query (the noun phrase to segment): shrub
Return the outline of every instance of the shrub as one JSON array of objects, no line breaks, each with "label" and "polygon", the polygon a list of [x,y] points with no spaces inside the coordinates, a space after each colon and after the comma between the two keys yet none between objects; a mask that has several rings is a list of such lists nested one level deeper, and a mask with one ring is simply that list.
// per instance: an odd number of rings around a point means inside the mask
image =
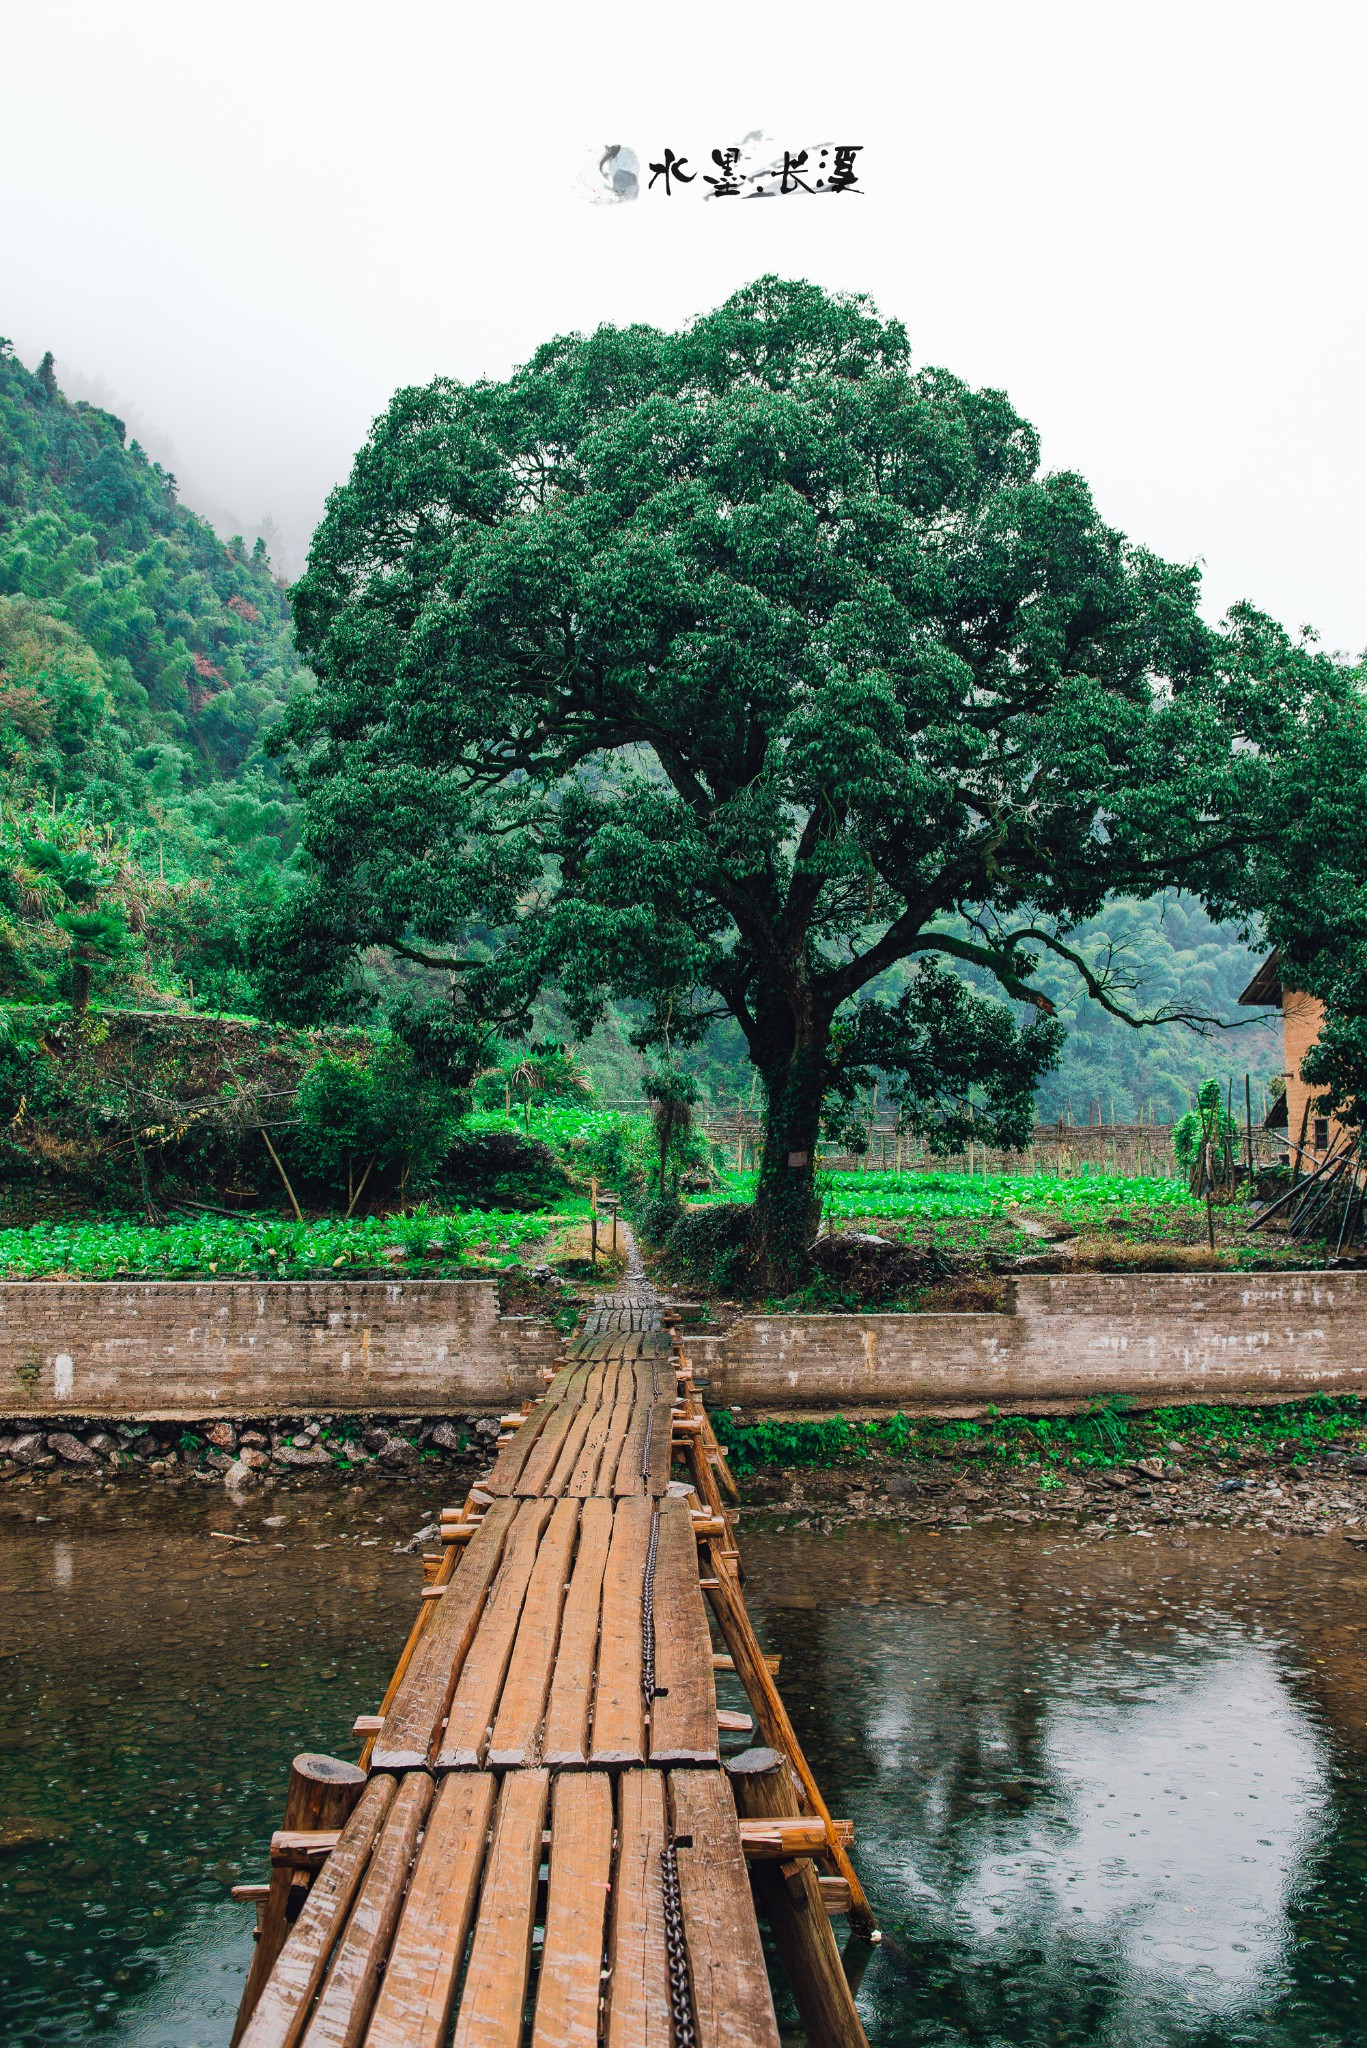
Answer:
[{"label": "shrub", "polygon": [[666,1242],[683,1213],[678,1199],[673,1195],[647,1195],[634,1209],[633,1218],[639,1233],[647,1242],[658,1245]]},{"label": "shrub", "polygon": [[666,1240],[666,1255],[669,1266],[679,1277],[692,1283],[724,1291],[741,1284],[748,1269],[751,1255],[752,1208],[735,1204],[716,1204],[685,1209]]},{"label": "shrub", "polygon": [[1207,1146],[1212,1178],[1217,1187],[1223,1186],[1227,1168],[1237,1156],[1239,1125],[1222,1102],[1219,1082],[1208,1078],[1199,1088],[1196,1105],[1176,1121],[1171,1132],[1171,1144],[1175,1159],[1187,1176],[1190,1189],[1195,1194],[1202,1192],[1203,1162]]},{"label": "shrub", "polygon": [[570,1181],[568,1175],[548,1145],[508,1129],[481,1131],[457,1131],[438,1176],[444,1191],[461,1202],[482,1207],[525,1209],[542,1207],[563,1198]]}]

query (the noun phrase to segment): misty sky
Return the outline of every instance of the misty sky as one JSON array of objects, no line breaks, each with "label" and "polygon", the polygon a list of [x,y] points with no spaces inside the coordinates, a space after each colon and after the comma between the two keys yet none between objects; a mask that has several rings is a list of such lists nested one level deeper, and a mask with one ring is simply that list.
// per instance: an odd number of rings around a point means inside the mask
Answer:
[{"label": "misty sky", "polygon": [[[180,477],[184,498],[222,522],[275,518],[297,570],[322,501],[396,385],[436,374],[500,376],[550,334],[607,320],[677,324],[765,270],[864,291],[907,324],[916,357],[1005,389],[1042,432],[1047,463],[1082,470],[1109,520],[1171,558],[1204,560],[1210,614],[1243,596],[1351,654],[1367,648],[1362,103],[1363,12],[1346,5],[1123,4],[779,5],[744,10],[691,0],[620,7],[240,4],[49,0],[6,10],[0,73],[0,133],[8,195],[0,216],[0,327],[30,365],[50,346],[68,392],[112,405]],[[782,146],[858,143],[865,195],[702,203],[696,193],[595,206],[582,182],[601,144],[619,141],[648,161],[669,147],[710,171],[709,152],[757,128]]]}]

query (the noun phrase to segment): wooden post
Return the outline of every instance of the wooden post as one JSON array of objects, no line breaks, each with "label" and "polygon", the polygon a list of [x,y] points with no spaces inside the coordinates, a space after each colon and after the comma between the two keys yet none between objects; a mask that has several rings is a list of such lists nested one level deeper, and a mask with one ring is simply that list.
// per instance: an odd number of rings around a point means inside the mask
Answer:
[{"label": "wooden post", "polygon": [[[758,1861],[751,1865],[751,1878],[758,1905],[768,1921],[808,2041],[823,2048],[868,2048],[811,1859],[804,1857],[790,1862]],[[741,1818],[795,1818],[796,1802],[791,1775],[783,1758],[772,1748],[751,1748],[726,1765]]]},{"label": "wooden post", "polygon": [[1213,1255],[1216,1247],[1213,1217],[1213,1190],[1211,1148],[1210,1140],[1206,1139],[1203,1146],[1204,1182],[1208,1227],[1209,1249]]},{"label": "wooden post", "polygon": [[[303,1753],[292,1761],[282,1824],[285,1830],[312,1832],[343,1828],[366,1786],[366,1771],[327,1755]],[[285,1866],[272,1868],[269,1896],[260,1912],[259,1932],[232,2039],[235,2045],[249,2023],[263,1989],[288,1934],[295,1913],[307,1895],[310,1877]]]},{"label": "wooden post", "polygon": [[1254,1187],[1254,1168],[1251,1114],[1251,1080],[1247,1071],[1245,1077],[1247,1166],[1249,1199],[1252,1199]]},{"label": "wooden post", "polygon": [[713,1581],[705,1588],[726,1645],[766,1741],[786,1755],[796,1773],[812,1812],[820,1817],[827,1830],[829,1859],[851,1887],[850,1920],[854,1930],[866,1936],[873,1933],[872,1913],[861,1882],[845,1847],[837,1840],[830,1815],[799,1742],[754,1632],[738,1583],[735,1562],[717,1544],[712,1545]]}]

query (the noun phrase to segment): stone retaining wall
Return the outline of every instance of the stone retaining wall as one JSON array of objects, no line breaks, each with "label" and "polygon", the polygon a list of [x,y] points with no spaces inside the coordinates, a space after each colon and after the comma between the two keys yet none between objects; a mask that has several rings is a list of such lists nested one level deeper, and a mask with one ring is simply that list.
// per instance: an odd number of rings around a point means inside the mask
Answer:
[{"label": "stone retaining wall", "polygon": [[[774,1412],[792,1409],[976,1412],[991,1404],[1048,1411],[1120,1394],[1145,1403],[1292,1399],[1318,1390],[1367,1393],[1367,1272],[1295,1274],[1030,1275],[1012,1281],[1005,1313],[739,1317],[724,1335],[685,1334],[685,1349],[710,1387],[709,1399]],[[430,1416],[497,1411],[541,1390],[540,1370],[561,1356],[561,1336],[548,1321],[501,1316],[494,1281],[0,1283],[0,1414],[20,1418],[184,1419],[336,1413]]]},{"label": "stone retaining wall", "polygon": [[548,1321],[501,1316],[495,1281],[395,1281],[264,1282],[41,1282],[0,1284],[0,1413],[17,1418],[60,1416],[199,1420],[213,1416],[286,1415],[324,1411],[425,1415],[497,1410],[541,1391],[540,1368],[559,1362],[562,1336]]},{"label": "stone retaining wall", "polygon": [[795,1409],[979,1413],[991,1404],[1049,1412],[1120,1394],[1144,1403],[1290,1400],[1317,1391],[1367,1393],[1367,1272],[1280,1274],[1031,1275],[1011,1282],[1006,1313],[791,1316],[741,1316],[722,1337],[686,1333],[684,1343],[699,1375],[710,1379],[709,1399],[772,1412]]}]

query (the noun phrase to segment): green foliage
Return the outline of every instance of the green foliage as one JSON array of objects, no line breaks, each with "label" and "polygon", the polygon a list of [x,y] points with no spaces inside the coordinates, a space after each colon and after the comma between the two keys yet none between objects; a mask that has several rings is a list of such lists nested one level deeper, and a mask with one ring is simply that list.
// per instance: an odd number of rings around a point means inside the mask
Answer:
[{"label": "green foliage", "polygon": [[484,1070],[479,1081],[479,1100],[493,1106],[501,1093],[508,1112],[515,1101],[522,1105],[524,1128],[530,1131],[533,1108],[551,1102],[592,1096],[592,1086],[571,1050],[555,1040],[532,1041],[524,1050],[509,1052],[501,1062]]},{"label": "green foliage", "polygon": [[1239,1028],[1206,1034],[1181,1026],[1137,1031],[1093,999],[1068,964],[1043,954],[1033,980],[1051,999],[1067,1035],[1057,1069],[1042,1076],[1035,1103],[1041,1123],[1071,1116],[1084,1124],[1098,1104],[1101,1121],[1171,1121],[1183,1114],[1202,1078],[1217,1074],[1223,1095],[1228,1083],[1242,1109],[1245,1072],[1251,1076],[1255,1115],[1260,1114],[1263,1087],[1281,1072],[1284,1058],[1279,1017],[1238,1008],[1238,997],[1257,969],[1257,952],[1241,937],[1238,923],[1215,924],[1199,903],[1187,896],[1170,894],[1148,902],[1119,897],[1079,926],[1071,941],[1095,971],[1128,988],[1130,1001],[1147,1012],[1183,1011],[1232,1020]]},{"label": "green foliage", "polygon": [[460,1270],[473,1255],[508,1264],[521,1244],[544,1233],[545,1223],[536,1218],[478,1211],[450,1214],[422,1210],[402,1219],[369,1217],[300,1223],[272,1217],[206,1218],[154,1227],[124,1221],[45,1224],[0,1230],[0,1276],[17,1280],[62,1276],[98,1279],[127,1275],[303,1278],[391,1270],[383,1255],[388,1247],[403,1245],[413,1270]]},{"label": "green foliage", "polygon": [[686,1209],[670,1230],[665,1247],[669,1272],[686,1283],[724,1293],[740,1287],[747,1279],[754,1262],[754,1208],[725,1202]]},{"label": "green foliage", "polygon": [[219,1188],[277,1182],[258,1132],[262,1122],[275,1127],[280,1144],[301,1078],[323,1054],[364,1054],[366,1042],[337,1033],[300,1033],[281,1027],[170,1014],[72,1013],[66,1004],[0,1013],[0,1176],[15,1189],[42,1179],[72,1201],[145,1206],[149,1189],[173,1198],[183,1192],[199,1199]]},{"label": "green foliage", "polygon": [[1042,1467],[1041,1485],[1049,1485],[1051,1468],[1108,1469],[1158,1454],[1194,1466],[1252,1454],[1301,1463],[1345,1441],[1357,1447],[1367,1423],[1367,1404],[1356,1396],[1315,1395],[1304,1401],[1268,1407],[1234,1407],[1198,1404],[1133,1412],[1105,1403],[1073,1415],[1041,1417],[995,1414],[985,1421],[942,1421],[899,1414],[862,1423],[835,1417],[812,1422],[791,1420],[739,1425],[724,1407],[713,1413],[714,1430],[738,1476],[766,1466],[827,1467],[873,1458],[948,1461],[962,1470],[973,1461]]},{"label": "green foliage", "polygon": [[1255,829],[1248,851],[1250,884],[1245,901],[1261,908],[1267,939],[1278,949],[1283,983],[1322,999],[1328,1012],[1317,1044],[1303,1064],[1304,1078],[1323,1091],[1320,1106],[1351,1126],[1367,1122],[1367,743],[1367,698],[1362,667],[1345,676],[1307,633],[1294,643],[1281,629],[1245,608],[1235,614],[1243,668],[1268,677],[1267,738],[1284,760],[1271,829]]},{"label": "green foliage", "polygon": [[430,1183],[449,1150],[464,1107],[464,1100],[439,1079],[421,1071],[408,1048],[395,1039],[381,1042],[363,1058],[326,1054],[302,1077],[296,1097],[297,1128],[291,1135],[290,1150],[315,1177],[341,1183],[372,1164],[391,1171],[400,1168],[420,1185]]},{"label": "green foliage", "polygon": [[639,1234],[648,1244],[659,1245],[664,1243],[679,1220],[682,1213],[681,1205],[675,1194],[657,1194],[646,1196],[633,1207],[632,1217]]},{"label": "green foliage", "polygon": [[667,1064],[647,1070],[644,1079],[644,1090],[650,1109],[658,1156],[657,1198],[662,1201],[666,1199],[672,1170],[672,1187],[676,1202],[680,1177],[687,1162],[700,1163],[706,1152],[693,1139],[693,1107],[699,1097],[697,1083],[691,1075],[677,1066]]},{"label": "green foliage", "polygon": [[[294,844],[291,798],[263,744],[292,690],[303,687],[285,594],[260,547],[249,557],[176,502],[173,482],[123,439],[122,424],[97,408],[65,401],[51,367],[32,377],[0,342],[0,999],[200,1006],[217,1010],[257,1006],[249,959],[249,926],[286,887],[285,864]],[[98,870],[99,902],[69,893],[82,862]]]},{"label": "green foliage", "polygon": [[511,1129],[476,1131],[466,1125],[457,1131],[440,1167],[442,1189],[450,1196],[478,1207],[536,1208],[550,1206],[563,1199],[570,1179],[548,1144]]},{"label": "green foliage", "polygon": [[1210,1077],[1200,1084],[1196,1106],[1185,1113],[1172,1127],[1171,1142],[1175,1159],[1187,1174],[1194,1193],[1201,1192],[1203,1147],[1211,1146],[1217,1174],[1226,1146],[1238,1149],[1240,1123],[1227,1108],[1220,1082]]},{"label": "green foliage", "polygon": [[[881,1077],[908,1125],[940,1145],[1020,1142],[1061,1038],[1036,969],[1049,953],[1117,1015],[1123,987],[1070,942],[1109,898],[1184,889],[1225,919],[1255,914],[1285,847],[1285,792],[1324,721],[1362,725],[1352,682],[1245,609],[1222,634],[1202,624],[1196,570],[1164,563],[1103,525],[1080,478],[1040,471],[1037,437],[1002,395],[911,364],[904,331],[861,300],[767,277],[677,335],[637,327],[553,340],[507,382],[401,390],[330,505],[296,594],[301,641],[320,683],[290,718],[315,879],[300,904],[334,948],[379,946],[454,974],[476,1014],[516,1019],[551,979],[579,1030],[614,1000],[634,1005],[638,1042],[684,1046],[724,1013],[736,1020],[764,1088],[767,1131],[755,1213],[761,1261],[791,1277],[810,1238],[816,1138]],[[995,999],[955,978],[966,967],[991,977]]]}]

